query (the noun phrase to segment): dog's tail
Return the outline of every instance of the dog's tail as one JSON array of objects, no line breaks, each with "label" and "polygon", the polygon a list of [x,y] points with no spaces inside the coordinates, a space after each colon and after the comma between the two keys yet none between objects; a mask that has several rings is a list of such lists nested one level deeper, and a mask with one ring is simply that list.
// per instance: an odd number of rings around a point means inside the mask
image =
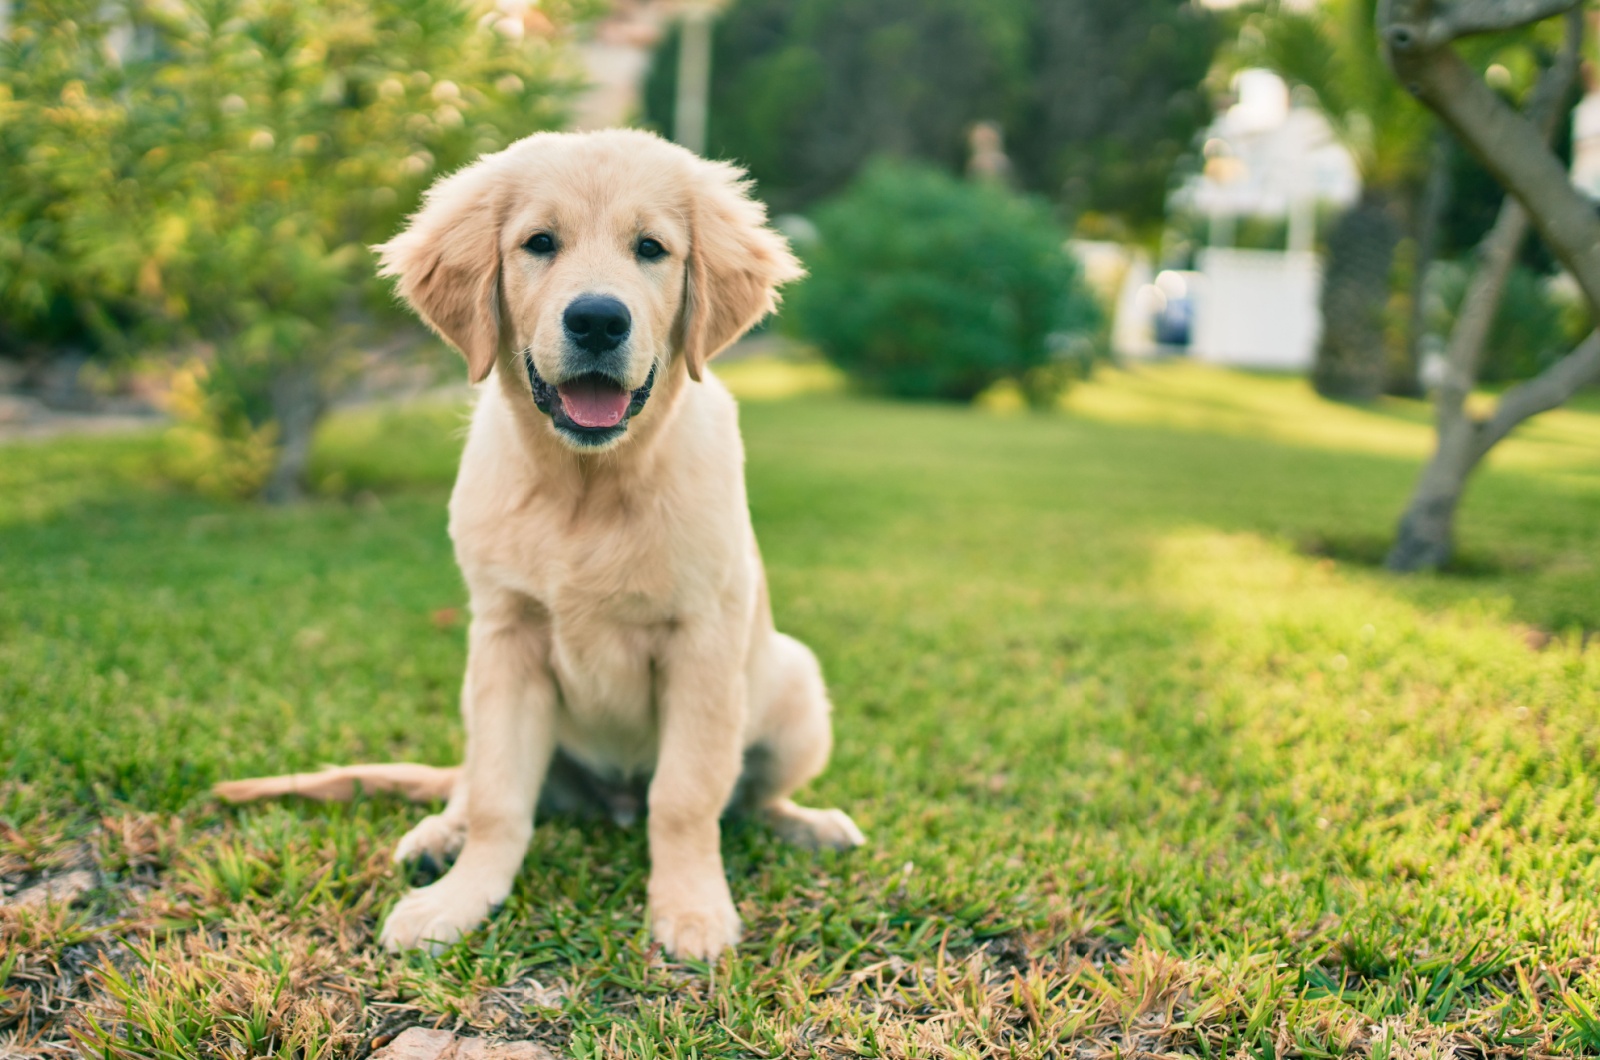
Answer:
[{"label": "dog's tail", "polygon": [[358,791],[395,793],[413,802],[424,802],[447,798],[459,775],[459,768],[443,768],[411,763],[387,763],[324,768],[320,771],[240,780],[218,783],[212,789],[214,794],[226,801],[236,803],[292,795],[320,801],[340,802],[354,799]]}]

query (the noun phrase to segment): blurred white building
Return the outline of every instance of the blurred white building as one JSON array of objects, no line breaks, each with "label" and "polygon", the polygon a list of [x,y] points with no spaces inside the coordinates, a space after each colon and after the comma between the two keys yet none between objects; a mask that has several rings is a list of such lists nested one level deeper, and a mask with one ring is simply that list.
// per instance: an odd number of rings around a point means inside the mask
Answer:
[{"label": "blurred white building", "polygon": [[1240,217],[1285,218],[1288,223],[1287,251],[1313,250],[1316,210],[1321,204],[1344,208],[1358,200],[1362,184],[1354,158],[1336,137],[1326,118],[1310,98],[1296,100],[1280,76],[1263,68],[1242,71],[1233,79],[1237,102],[1218,117],[1206,133],[1204,169],[1174,194],[1172,206],[1202,214],[1210,221],[1210,245],[1231,246],[1235,223]]},{"label": "blurred white building", "polygon": [[1571,175],[1574,186],[1592,201],[1600,201],[1600,92],[1590,91],[1579,103],[1572,114],[1572,158]]},{"label": "blurred white building", "polygon": [[605,17],[587,27],[575,45],[586,76],[586,85],[574,101],[571,127],[580,131],[622,126],[638,119],[642,107],[642,90],[654,48],[664,33],[671,14],[662,3],[645,0],[615,0]]},{"label": "blurred white building", "polygon": [[[1235,366],[1300,371],[1310,367],[1320,332],[1320,265],[1314,250],[1318,209],[1347,207],[1359,198],[1362,186],[1357,165],[1311,98],[1297,98],[1279,76],[1265,69],[1243,70],[1233,81],[1237,101],[1220,115],[1206,133],[1204,169],[1173,194],[1171,206],[1206,218],[1207,246],[1199,254],[1195,273],[1161,273],[1124,302],[1132,313],[1150,316],[1146,342],[1131,341],[1122,352],[1138,356],[1159,351],[1156,321],[1170,318],[1174,297],[1185,301],[1189,353],[1202,360]],[[1288,233],[1282,249],[1246,250],[1233,247],[1239,221],[1244,218],[1283,220]],[[1135,335],[1139,329],[1119,325],[1118,334]]]}]

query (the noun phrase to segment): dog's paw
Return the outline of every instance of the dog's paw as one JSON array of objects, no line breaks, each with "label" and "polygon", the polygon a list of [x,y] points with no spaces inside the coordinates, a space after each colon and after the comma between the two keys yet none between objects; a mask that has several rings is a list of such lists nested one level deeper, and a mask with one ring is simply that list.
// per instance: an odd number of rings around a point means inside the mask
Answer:
[{"label": "dog's paw", "polygon": [[739,941],[741,927],[739,918],[724,880],[714,894],[702,896],[699,900],[666,901],[657,899],[651,901],[650,916],[653,936],[671,956],[682,959],[711,960]]},{"label": "dog's paw", "polygon": [[425,818],[404,835],[395,848],[393,859],[396,864],[431,859],[437,871],[445,866],[460,852],[466,837],[465,820],[444,814],[434,814]]},{"label": "dog's paw", "polygon": [[814,850],[825,849],[846,850],[865,844],[865,837],[849,815],[838,809],[820,809],[805,807],[785,800],[767,808],[767,819],[781,838],[795,845]]},{"label": "dog's paw", "polygon": [[386,918],[379,940],[386,949],[395,952],[413,949],[423,949],[434,954],[439,954],[485,920],[499,903],[476,889],[457,885],[448,877],[432,885],[413,890],[403,897]]}]

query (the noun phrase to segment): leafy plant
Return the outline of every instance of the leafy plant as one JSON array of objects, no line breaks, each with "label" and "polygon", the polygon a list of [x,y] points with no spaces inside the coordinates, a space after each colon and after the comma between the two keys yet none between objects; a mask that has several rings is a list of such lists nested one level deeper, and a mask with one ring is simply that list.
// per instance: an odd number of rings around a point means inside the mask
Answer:
[{"label": "leafy plant", "polygon": [[101,16],[98,3],[61,0],[53,3],[17,6],[14,27],[0,38],[0,219],[0,354],[36,356],[48,351],[70,348],[99,350],[114,342],[120,331],[138,317],[138,304],[104,284],[104,278],[71,249],[70,229],[78,203],[114,192],[106,164],[109,151],[125,132],[125,111],[111,101],[121,86],[121,67],[102,59],[108,44],[109,21]]},{"label": "leafy plant", "polygon": [[1064,235],[1042,203],[989,186],[963,183],[938,170],[884,160],[872,165],[846,193],[818,211],[819,242],[808,263],[812,276],[794,296],[794,325],[836,364],[871,389],[906,398],[968,400],[1000,379],[1016,380],[1032,404],[1048,404],[1094,347],[1102,315],[1063,244]]},{"label": "leafy plant", "polygon": [[169,433],[169,458],[165,471],[174,479],[188,484],[204,495],[217,498],[253,496],[261,490],[272,471],[277,443],[277,425],[269,421],[257,426],[237,401],[241,388],[211,384],[209,366],[197,359],[174,374],[167,407],[178,423]]},{"label": "leafy plant", "polygon": [[555,39],[457,0],[182,0],[89,6],[78,0],[38,0],[22,7],[0,66],[0,90],[19,126],[6,137],[0,181],[24,187],[23,202],[0,215],[0,296],[37,317],[64,297],[103,333],[128,342],[119,320],[138,320],[133,341],[202,344],[216,363],[199,378],[201,388],[232,387],[222,403],[242,411],[252,435],[275,422],[278,459],[265,489],[276,498],[297,492],[312,427],[351,366],[352,326],[386,305],[371,275],[364,245],[389,235],[434,176],[557,120],[562,90]]}]

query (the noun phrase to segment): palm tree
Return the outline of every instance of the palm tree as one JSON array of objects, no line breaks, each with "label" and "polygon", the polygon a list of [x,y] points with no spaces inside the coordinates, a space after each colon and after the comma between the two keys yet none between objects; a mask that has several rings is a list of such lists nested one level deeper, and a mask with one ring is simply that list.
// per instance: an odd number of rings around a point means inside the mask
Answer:
[{"label": "palm tree", "polygon": [[[1280,0],[1273,0],[1267,11],[1249,22],[1241,39],[1241,58],[1274,70],[1286,80],[1313,92],[1336,134],[1356,160],[1363,179],[1362,197],[1335,222],[1328,235],[1322,297],[1323,332],[1313,371],[1313,384],[1322,395],[1342,400],[1369,401],[1399,382],[1415,386],[1408,348],[1391,357],[1385,333],[1396,251],[1409,228],[1425,226],[1425,216],[1439,210],[1441,195],[1429,195],[1431,210],[1418,209],[1430,163],[1433,119],[1387,72],[1375,32],[1376,0],[1322,0],[1306,8],[1292,8]],[[1418,279],[1427,264],[1417,261]]]}]

